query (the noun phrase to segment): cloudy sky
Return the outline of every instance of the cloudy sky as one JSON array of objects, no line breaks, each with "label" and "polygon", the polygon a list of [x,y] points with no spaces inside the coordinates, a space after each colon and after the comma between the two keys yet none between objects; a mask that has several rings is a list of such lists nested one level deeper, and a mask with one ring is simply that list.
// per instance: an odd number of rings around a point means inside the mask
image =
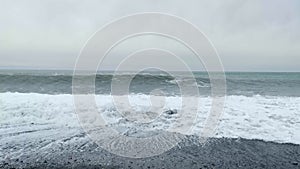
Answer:
[{"label": "cloudy sky", "polygon": [[127,0],[91,0],[87,1],[73,0],[30,0],[26,1],[16,0],[0,0],[0,67],[13,68],[72,69],[80,50],[93,33],[110,21],[126,15],[142,12],[163,12],[184,18],[195,25],[207,35],[217,50],[226,71],[300,71],[300,1],[296,0],[204,0],[180,0]]}]

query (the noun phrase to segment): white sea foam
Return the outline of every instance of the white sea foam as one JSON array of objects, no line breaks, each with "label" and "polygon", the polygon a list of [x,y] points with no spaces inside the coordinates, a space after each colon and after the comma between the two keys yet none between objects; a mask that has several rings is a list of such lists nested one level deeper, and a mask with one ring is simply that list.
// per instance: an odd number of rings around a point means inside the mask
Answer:
[{"label": "white sea foam", "polygon": [[[241,137],[251,139],[262,139],[267,141],[288,142],[300,144],[300,97],[286,97],[264,96],[257,95],[252,97],[240,96],[227,96],[225,103],[224,113],[216,130],[215,137]],[[73,128],[79,128],[80,126],[75,111],[73,96],[68,94],[54,95],[31,93],[0,93],[0,127],[15,126],[19,126],[25,124],[31,125],[40,124],[46,124],[60,126],[67,126]],[[121,131],[125,131],[134,126],[146,131],[145,126],[138,126],[134,125],[130,122],[124,120],[120,114],[116,110],[111,96],[107,95],[97,95],[96,98],[98,109],[108,124],[113,126],[117,126]],[[199,135],[209,112],[211,104],[211,97],[203,97],[199,99],[199,106],[198,117],[195,121],[193,130],[189,133],[183,133]],[[149,112],[151,103],[148,95],[136,94],[129,97],[130,102],[133,106],[134,111],[154,117],[158,116],[159,112]],[[183,125],[176,120],[180,114],[171,114],[162,113],[159,118],[152,123],[148,130],[154,130],[158,129],[162,130],[166,129],[172,125]],[[162,110],[176,109],[180,109],[181,105],[181,97],[166,97],[166,104]]]}]

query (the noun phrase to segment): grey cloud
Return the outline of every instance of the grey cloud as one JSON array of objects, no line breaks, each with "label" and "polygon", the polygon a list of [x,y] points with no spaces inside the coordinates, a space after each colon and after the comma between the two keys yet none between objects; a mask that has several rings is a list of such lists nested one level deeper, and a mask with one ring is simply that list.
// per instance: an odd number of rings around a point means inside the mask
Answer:
[{"label": "grey cloud", "polygon": [[159,12],[168,13],[182,17],[193,23],[203,31],[213,43],[217,49],[224,64],[226,70],[262,71],[300,71],[300,2],[296,0],[247,0],[243,1],[237,0],[227,0],[223,1],[209,0],[204,0],[200,1],[194,0],[187,1],[171,0],[162,1],[156,0],[151,1],[141,0],[133,0],[129,1],[113,0],[98,1],[94,0],[89,1],[49,0],[42,1],[36,0],[23,1],[15,0],[2,0],[0,7],[0,66],[10,66],[52,68],[72,68],[76,58],[80,50],[90,36],[101,27],[112,20],[129,14],[141,12]]}]

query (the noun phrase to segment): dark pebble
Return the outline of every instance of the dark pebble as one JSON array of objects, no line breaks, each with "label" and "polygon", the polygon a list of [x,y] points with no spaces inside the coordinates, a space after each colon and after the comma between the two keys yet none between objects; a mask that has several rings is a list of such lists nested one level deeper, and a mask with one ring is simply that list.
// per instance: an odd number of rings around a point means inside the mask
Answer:
[{"label": "dark pebble", "polygon": [[170,115],[177,114],[177,110],[168,110],[164,112],[168,114]]}]

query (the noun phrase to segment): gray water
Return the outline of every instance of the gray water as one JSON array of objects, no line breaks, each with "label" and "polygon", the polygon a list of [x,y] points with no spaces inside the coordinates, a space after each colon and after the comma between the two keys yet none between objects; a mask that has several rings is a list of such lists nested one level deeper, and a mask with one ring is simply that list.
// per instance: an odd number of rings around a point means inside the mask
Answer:
[{"label": "gray water", "polygon": [[[241,95],[248,96],[259,95],[266,96],[264,95],[275,96],[300,96],[300,73],[274,72],[226,72],[227,95]],[[72,94],[72,71],[34,70],[0,70],[0,93],[8,92],[31,93],[54,94]],[[131,82],[129,90],[131,94],[141,93],[148,94],[155,89],[160,89],[167,95],[179,95],[180,91],[174,77],[168,74],[161,72],[142,72],[135,76]],[[114,76],[112,72],[104,72],[96,74],[95,89],[95,94],[110,94],[111,90],[111,81]],[[200,94],[205,96],[210,95],[211,90],[210,81],[206,72],[193,72],[197,82],[197,84]],[[115,76],[117,79],[126,76],[131,76],[130,73]],[[185,76],[183,75],[176,81],[185,81]]]}]

